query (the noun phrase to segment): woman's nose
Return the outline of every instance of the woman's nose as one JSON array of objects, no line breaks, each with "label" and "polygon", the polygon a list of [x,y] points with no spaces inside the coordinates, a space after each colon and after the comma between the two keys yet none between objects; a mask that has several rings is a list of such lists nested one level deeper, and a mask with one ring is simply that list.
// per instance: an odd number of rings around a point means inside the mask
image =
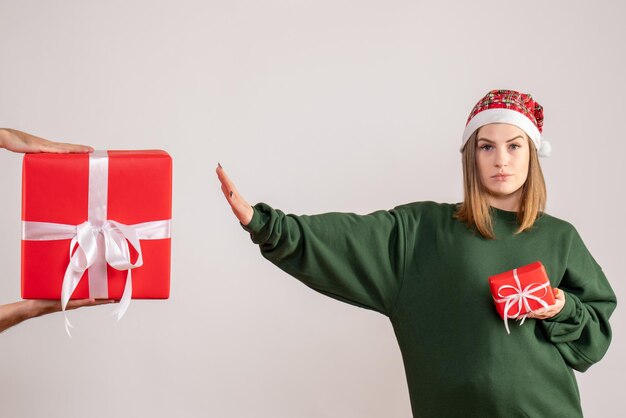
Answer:
[{"label": "woman's nose", "polygon": [[505,150],[500,149],[496,150],[495,162],[495,166],[498,167],[503,167],[508,165],[508,155],[506,151],[506,150]]}]

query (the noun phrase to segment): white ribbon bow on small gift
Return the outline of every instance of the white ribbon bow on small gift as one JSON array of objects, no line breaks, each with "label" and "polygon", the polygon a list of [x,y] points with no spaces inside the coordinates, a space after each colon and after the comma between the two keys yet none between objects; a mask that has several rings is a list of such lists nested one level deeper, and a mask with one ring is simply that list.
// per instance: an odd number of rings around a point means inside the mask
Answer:
[{"label": "white ribbon bow on small gift", "polygon": [[[547,294],[547,287],[551,284],[547,281],[544,283],[532,283],[523,288],[522,287],[517,272],[517,267],[513,273],[516,286],[508,285],[503,285],[498,288],[497,295],[501,298],[494,301],[498,303],[505,303],[503,314],[503,319],[507,333],[510,334],[508,323],[508,318],[514,319],[521,318],[520,326],[523,324],[528,315],[532,310],[529,305],[528,300],[534,300],[545,308],[549,307],[548,303],[541,299]],[[518,306],[517,313],[509,316],[509,311],[516,303]],[[506,289],[512,289],[516,292],[506,296],[501,293]],[[541,297],[534,295],[534,293],[544,288],[544,293]],[[526,307],[527,314],[521,315],[522,307]]]},{"label": "white ribbon bow on small gift", "polygon": [[[89,269],[89,284],[90,298],[108,298],[107,264],[119,271],[128,271],[123,294],[118,305],[113,313],[119,321],[128,309],[132,296],[132,269],[142,266],[143,262],[140,240],[149,240],[170,238],[171,220],[161,220],[129,225],[106,219],[107,207],[108,173],[108,156],[106,151],[96,151],[90,155],[89,170],[89,194],[88,221],[75,225],[41,222],[23,221],[23,240],[62,240],[71,239],[69,250],[70,260],[64,276],[61,293],[61,303],[65,318],[66,332],[70,335],[69,328],[73,327],[67,317],[66,308],[69,301],[85,272]],[[131,246],[137,254],[136,262],[131,261]]]}]

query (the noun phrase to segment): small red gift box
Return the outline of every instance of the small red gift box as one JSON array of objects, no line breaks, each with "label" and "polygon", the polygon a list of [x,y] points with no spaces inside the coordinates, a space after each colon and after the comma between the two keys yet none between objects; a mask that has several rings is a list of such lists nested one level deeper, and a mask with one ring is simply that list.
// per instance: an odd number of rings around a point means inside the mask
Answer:
[{"label": "small red gift box", "polygon": [[511,270],[489,277],[490,290],[496,306],[497,311],[504,320],[506,329],[509,334],[508,321],[509,318],[522,318],[522,323],[528,313],[532,311],[554,305],[555,301],[554,295],[544,267],[541,262],[537,261],[528,265]]},{"label": "small red gift box", "polygon": [[164,151],[96,151],[91,154],[26,154],[23,161],[23,184],[22,297],[26,299],[66,299],[99,298],[128,300],[132,297],[136,299],[164,299],[169,297],[170,279],[170,241],[172,170],[172,158]]}]

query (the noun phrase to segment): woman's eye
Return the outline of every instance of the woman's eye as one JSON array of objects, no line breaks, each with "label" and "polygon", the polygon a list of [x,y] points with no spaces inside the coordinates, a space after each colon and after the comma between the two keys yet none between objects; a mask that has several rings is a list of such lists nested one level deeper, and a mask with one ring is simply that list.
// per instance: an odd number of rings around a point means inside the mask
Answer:
[{"label": "woman's eye", "polygon": [[518,144],[514,144],[516,143],[512,144],[511,143],[510,147],[515,150],[516,149],[520,148],[521,146]]},{"label": "woman's eye", "polygon": [[482,150],[483,150],[487,151],[493,148],[492,145],[486,144],[485,144],[478,147]]}]

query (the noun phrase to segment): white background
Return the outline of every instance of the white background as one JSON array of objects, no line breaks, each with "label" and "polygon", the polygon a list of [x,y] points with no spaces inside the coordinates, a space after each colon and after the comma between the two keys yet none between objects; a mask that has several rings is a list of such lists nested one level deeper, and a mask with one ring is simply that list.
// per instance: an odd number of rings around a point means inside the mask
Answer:
[{"label": "white background", "polygon": [[[417,200],[458,201],[462,199],[459,143],[466,118],[475,102],[492,88],[511,88],[531,93],[545,108],[545,137],[553,142],[554,156],[542,161],[548,187],[548,213],[574,223],[622,301],[624,297],[624,129],[626,9],[620,2],[525,1],[516,3],[480,0],[468,2],[328,0],[312,1],[0,1],[0,126],[24,130],[50,139],[89,144],[98,149],[166,149],[174,160],[172,292],[170,301],[134,301],[120,324],[109,315],[110,306],[73,311],[74,338],[66,337],[59,313],[27,322],[0,334],[0,415],[4,417],[133,417],[410,417],[410,407],[402,361],[390,323],[381,315],[334,301],[307,288],[263,259],[226,205],[213,170],[219,160],[250,202],[264,201],[287,212],[312,214],[328,211],[369,212]],[[20,298],[21,156],[1,151],[0,304]],[[614,341],[606,357],[584,374],[577,375],[587,417],[617,417],[623,401],[625,362],[624,314],[620,306],[613,317]]]}]

